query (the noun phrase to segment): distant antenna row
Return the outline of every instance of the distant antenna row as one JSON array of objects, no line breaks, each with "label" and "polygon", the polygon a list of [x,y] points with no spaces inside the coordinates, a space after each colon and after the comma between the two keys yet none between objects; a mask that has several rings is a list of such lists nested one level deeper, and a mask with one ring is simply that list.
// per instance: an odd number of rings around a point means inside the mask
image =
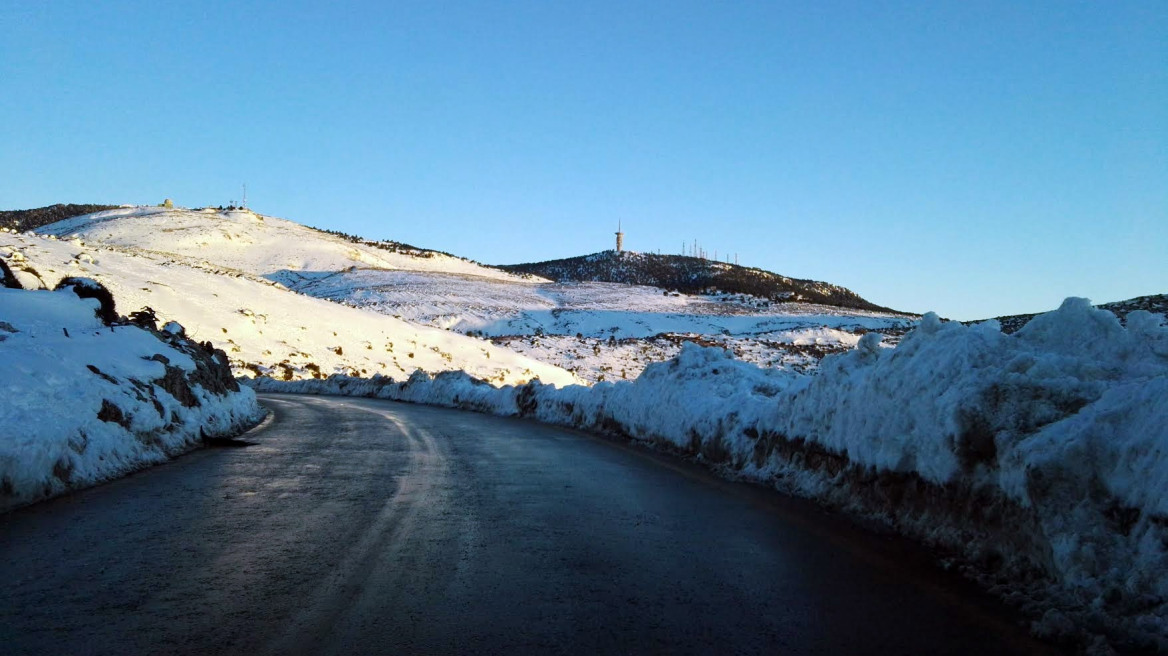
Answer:
[{"label": "distant antenna row", "polygon": [[[247,186],[245,182],[242,186],[242,199],[238,207],[240,209],[247,209]],[[233,209],[237,207],[234,199],[230,199],[228,206]]]},{"label": "distant antenna row", "polygon": [[[719,261],[718,252],[715,250],[712,258],[709,257],[709,253],[701,247],[696,237],[691,245],[686,242],[682,241],[681,255],[691,257],[707,260]],[[622,220],[618,218],[618,229],[615,234],[616,236],[616,252],[623,252],[623,247],[624,235],[622,227]],[[737,266],[739,262],[737,253],[733,254],[733,264]],[[730,253],[725,254],[725,263],[731,263]]]},{"label": "distant antenna row", "polygon": [[[693,239],[692,245],[686,242],[682,241],[681,255],[684,256],[708,260],[720,261],[717,250],[714,251],[712,259],[707,250],[701,247],[697,239]],[[733,259],[733,264],[737,266],[739,263],[738,258],[738,254],[734,252]],[[727,264],[731,263],[729,253],[727,253],[724,260]]]}]

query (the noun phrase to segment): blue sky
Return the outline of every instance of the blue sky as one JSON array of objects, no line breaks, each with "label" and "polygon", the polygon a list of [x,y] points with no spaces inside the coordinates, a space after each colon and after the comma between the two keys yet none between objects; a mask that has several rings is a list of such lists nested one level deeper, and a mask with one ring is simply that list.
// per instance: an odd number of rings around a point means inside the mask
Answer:
[{"label": "blue sky", "polygon": [[1068,294],[1108,301],[1168,290],[1168,2],[691,3],[687,2],[188,2],[51,2],[8,0],[0,7],[0,210],[65,202],[220,204],[237,198],[245,181],[253,209],[308,224],[444,250],[492,264],[549,259],[610,249],[617,219],[623,220],[627,249],[675,253],[695,238],[710,252],[781,273],[843,284],[878,304],[964,319],[1053,308]]}]

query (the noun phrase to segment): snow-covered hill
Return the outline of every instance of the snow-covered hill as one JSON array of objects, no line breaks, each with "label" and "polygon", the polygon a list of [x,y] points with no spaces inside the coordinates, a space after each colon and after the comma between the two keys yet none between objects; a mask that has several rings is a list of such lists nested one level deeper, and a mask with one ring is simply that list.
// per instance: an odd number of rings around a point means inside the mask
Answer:
[{"label": "snow-covered hill", "polygon": [[[481,340],[290,292],[258,275],[190,255],[166,253],[132,246],[88,243],[79,239],[64,241],[51,237],[0,232],[0,255],[28,287],[51,286],[66,275],[85,275],[99,280],[111,290],[127,312],[150,306],[163,319],[180,321],[196,340],[212,340],[227,351],[238,374],[266,373],[281,378],[302,378],[344,372],[360,375],[380,374],[402,379],[417,369],[428,371],[462,370],[491,382],[519,382],[535,377],[556,384],[570,384],[578,380],[562,369],[533,360]],[[310,244],[298,255],[307,261],[336,262],[346,255],[338,243],[327,240]],[[230,232],[232,222],[264,220],[226,215],[217,236],[227,242],[250,231]],[[144,233],[160,229],[159,221],[172,213],[139,210],[137,216],[154,217],[137,228]],[[233,263],[246,267],[245,254],[220,246],[203,251],[217,255],[226,252]],[[113,223],[109,213],[101,213],[95,222],[132,234],[133,222]],[[197,251],[197,229],[187,232],[187,246],[175,249]],[[113,217],[136,216],[127,210],[114,210]]]},{"label": "snow-covered hill", "polygon": [[732,294],[744,294],[774,302],[804,302],[837,307],[886,312],[892,311],[869,302],[851,290],[826,282],[792,278],[760,269],[697,257],[610,250],[578,257],[526,264],[506,265],[499,268],[517,273],[535,275],[554,280],[578,282],[605,282],[651,286],[693,294],[714,290]]},{"label": "snow-covered hill", "polygon": [[44,226],[37,231],[42,234],[73,238],[131,249],[186,257],[258,276],[277,276],[281,271],[312,272],[338,272],[355,266],[387,270],[423,271],[456,274],[508,281],[521,281],[525,278],[452,256],[389,242],[359,242],[282,219],[260,215],[248,210],[190,209],[153,207],[127,207],[80,216]]},{"label": "snow-covered hill", "polygon": [[[513,274],[449,255],[388,242],[375,242],[312,229],[292,222],[245,211],[192,210],[137,206],[77,217],[41,228],[42,233],[116,246],[125,252],[277,282],[294,291],[416,323],[484,337],[512,351],[571,371],[587,382],[635,376],[648,364],[672,358],[685,340],[725,346],[744,359],[767,366],[813,367],[823,354],[851,348],[865,331],[901,334],[914,324],[915,317],[884,311],[800,302],[778,288],[791,288],[808,297],[834,299],[846,305],[870,305],[847,290],[824,283],[795,280],[752,269],[683,258],[727,285],[740,278],[772,295],[765,297],[741,293],[685,294],[656,287],[609,282],[553,282],[527,274]],[[630,266],[647,258],[626,252],[618,258]],[[382,371],[364,365],[354,371]],[[662,259],[669,272],[681,271]]]}]

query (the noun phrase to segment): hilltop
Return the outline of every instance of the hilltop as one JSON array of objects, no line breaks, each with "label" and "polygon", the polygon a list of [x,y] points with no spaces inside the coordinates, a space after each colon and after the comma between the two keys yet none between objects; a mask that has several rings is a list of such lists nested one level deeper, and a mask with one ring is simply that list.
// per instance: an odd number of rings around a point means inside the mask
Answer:
[{"label": "hilltop", "polygon": [[65,238],[80,238],[90,242],[198,260],[285,284],[296,281],[301,274],[332,273],[355,268],[440,272],[499,279],[518,279],[513,275],[457,257],[393,242],[378,242],[312,228],[298,223],[237,208],[222,210],[211,208],[193,209],[140,206],[119,208],[76,217],[40,227],[39,233]]},{"label": "hilltop", "polygon": [[618,283],[649,286],[690,294],[724,293],[749,295],[773,303],[799,302],[878,312],[894,312],[870,302],[845,287],[819,281],[792,278],[757,268],[740,266],[696,257],[609,250],[584,256],[541,262],[498,266],[502,270],[518,274],[534,275],[557,281]]}]

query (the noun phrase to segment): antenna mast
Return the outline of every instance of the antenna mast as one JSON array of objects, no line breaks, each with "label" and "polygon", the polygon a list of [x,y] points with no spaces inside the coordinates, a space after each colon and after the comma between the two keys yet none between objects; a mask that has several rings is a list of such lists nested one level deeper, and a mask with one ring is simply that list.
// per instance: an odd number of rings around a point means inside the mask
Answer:
[{"label": "antenna mast", "polygon": [[245,209],[247,208],[247,196],[246,183],[243,184],[242,204],[242,208]]}]

